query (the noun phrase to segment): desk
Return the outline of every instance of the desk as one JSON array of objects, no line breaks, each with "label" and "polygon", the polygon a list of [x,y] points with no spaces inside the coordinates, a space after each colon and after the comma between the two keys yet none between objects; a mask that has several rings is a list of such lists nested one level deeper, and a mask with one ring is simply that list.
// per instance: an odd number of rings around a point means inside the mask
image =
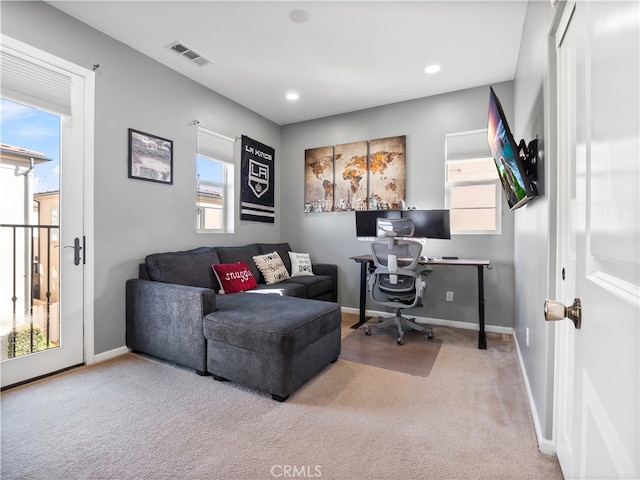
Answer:
[{"label": "desk", "polygon": [[[490,260],[474,259],[429,259],[418,262],[422,265],[427,265],[432,266],[436,265],[453,266],[468,266],[477,267],[478,289],[479,325],[478,349],[486,349],[486,340],[484,310],[484,305],[485,301],[484,294],[484,287],[483,268],[490,266]],[[367,267],[373,263],[371,255],[360,255],[349,258],[360,264],[361,268],[359,308],[359,321],[350,328],[354,329],[358,328],[370,319],[366,317],[367,279]]]}]

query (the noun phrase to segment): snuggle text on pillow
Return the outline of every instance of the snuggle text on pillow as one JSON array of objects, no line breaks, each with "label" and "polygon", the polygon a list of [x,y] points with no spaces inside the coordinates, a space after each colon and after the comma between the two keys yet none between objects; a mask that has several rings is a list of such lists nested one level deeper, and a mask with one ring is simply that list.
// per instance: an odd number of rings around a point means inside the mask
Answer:
[{"label": "snuggle text on pillow", "polygon": [[239,279],[245,282],[247,281],[251,274],[250,271],[246,270],[242,270],[242,271],[231,272],[227,272],[225,275],[225,280],[230,280]]}]

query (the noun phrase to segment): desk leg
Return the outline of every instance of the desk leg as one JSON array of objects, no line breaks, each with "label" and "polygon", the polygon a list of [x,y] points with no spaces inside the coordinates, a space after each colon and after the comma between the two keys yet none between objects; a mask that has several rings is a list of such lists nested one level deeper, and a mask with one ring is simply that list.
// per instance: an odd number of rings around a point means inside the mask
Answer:
[{"label": "desk leg", "polygon": [[479,329],[478,348],[487,350],[486,339],[485,326],[484,303],[485,303],[484,292],[483,266],[477,266],[478,278],[478,290],[479,312]]},{"label": "desk leg", "polygon": [[366,317],[366,305],[367,287],[366,282],[368,263],[370,263],[366,261],[360,262],[361,271],[360,274],[360,287],[359,310],[359,321],[355,324],[350,327],[355,330],[368,321],[371,317]]}]

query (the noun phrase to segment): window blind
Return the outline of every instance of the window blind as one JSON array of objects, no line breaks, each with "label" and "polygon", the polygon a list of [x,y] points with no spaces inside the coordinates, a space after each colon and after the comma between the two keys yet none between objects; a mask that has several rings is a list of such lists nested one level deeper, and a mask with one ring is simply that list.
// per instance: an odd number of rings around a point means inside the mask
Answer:
[{"label": "window blind", "polygon": [[447,182],[465,182],[476,181],[493,180],[497,178],[496,168],[492,157],[479,158],[460,160],[451,160],[447,162]]},{"label": "window blind", "polygon": [[214,159],[224,161],[233,162],[234,145],[235,140],[229,137],[224,136],[199,127],[198,130],[198,154]]},{"label": "window blind", "polygon": [[2,50],[0,54],[0,93],[4,98],[65,117],[71,117],[71,91],[72,81],[71,77],[58,69],[30,61]]}]

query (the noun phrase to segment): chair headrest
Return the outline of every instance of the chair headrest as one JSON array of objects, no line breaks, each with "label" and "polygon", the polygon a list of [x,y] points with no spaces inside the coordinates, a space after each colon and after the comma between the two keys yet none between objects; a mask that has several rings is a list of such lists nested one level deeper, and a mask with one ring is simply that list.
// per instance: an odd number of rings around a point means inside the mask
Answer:
[{"label": "chair headrest", "polygon": [[409,237],[413,236],[415,229],[414,221],[410,218],[403,218],[393,219],[378,217],[376,220],[376,225],[377,237]]}]

